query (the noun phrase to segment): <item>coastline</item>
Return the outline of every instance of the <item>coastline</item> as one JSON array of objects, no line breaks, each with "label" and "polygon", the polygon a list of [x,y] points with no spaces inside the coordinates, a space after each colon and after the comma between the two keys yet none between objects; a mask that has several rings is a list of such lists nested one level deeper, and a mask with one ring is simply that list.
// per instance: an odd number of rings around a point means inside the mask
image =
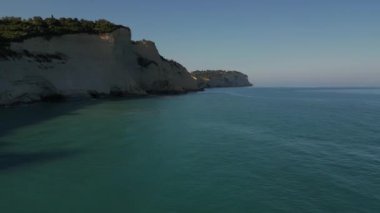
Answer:
[{"label": "coastline", "polygon": [[[224,87],[251,86],[247,75],[237,71],[215,70],[210,70],[189,72],[184,66],[175,61],[162,56],[153,41],[145,40],[138,41],[132,40],[132,31],[127,27],[122,27],[103,20],[98,22],[107,25],[101,29],[95,28],[90,32],[77,29],[73,31],[67,21],[76,23],[74,19],[51,19],[39,20],[43,23],[50,24],[48,29],[56,27],[55,21],[66,27],[55,32],[51,32],[41,26],[41,30],[26,36],[17,37],[19,32],[30,33],[22,28],[15,31],[11,21],[3,20],[7,34],[0,35],[0,39],[7,41],[0,53],[0,106],[24,104],[38,102],[58,102],[74,99],[98,99],[120,97],[130,97],[156,95],[174,95],[192,92],[201,91],[205,88]],[[17,19],[21,24],[32,25],[33,21],[29,20]],[[81,24],[88,23],[82,19]],[[96,21],[93,26],[98,26]]]},{"label": "coastline", "polygon": [[196,90],[181,92],[172,92],[160,93],[138,94],[119,95],[103,94],[97,97],[85,96],[63,96],[53,97],[49,99],[31,101],[29,102],[18,102],[10,104],[3,104],[5,105],[0,104],[0,109],[9,108],[25,107],[37,104],[50,103],[58,103],[56,104],[63,103],[76,102],[99,101],[116,101],[129,100],[149,98],[155,98],[171,96],[178,96],[207,91],[208,90],[218,89],[245,88],[252,88],[255,86],[238,86],[232,87],[229,86],[225,87],[199,88],[201,89]]}]

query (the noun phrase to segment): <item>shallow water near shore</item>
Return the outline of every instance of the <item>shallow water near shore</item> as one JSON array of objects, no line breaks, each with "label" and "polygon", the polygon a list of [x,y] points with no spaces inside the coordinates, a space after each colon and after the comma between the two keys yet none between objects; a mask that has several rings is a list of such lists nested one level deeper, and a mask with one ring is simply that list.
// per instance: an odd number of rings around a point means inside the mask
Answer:
[{"label": "shallow water near shore", "polygon": [[214,89],[183,95],[112,101],[89,101],[54,104],[48,103],[21,107],[0,109],[0,212],[8,213],[31,212],[176,212],[380,212],[380,89],[260,88],[232,88],[228,89]]}]

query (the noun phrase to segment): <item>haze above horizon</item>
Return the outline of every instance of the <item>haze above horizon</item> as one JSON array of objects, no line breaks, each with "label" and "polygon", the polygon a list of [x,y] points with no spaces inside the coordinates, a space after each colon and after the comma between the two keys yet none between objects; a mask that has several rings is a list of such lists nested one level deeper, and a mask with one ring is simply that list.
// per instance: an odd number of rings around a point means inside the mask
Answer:
[{"label": "haze above horizon", "polygon": [[269,86],[284,87],[288,86],[325,87],[376,87],[380,86],[380,1],[372,0],[317,0],[239,0],[233,1],[221,0],[216,3],[197,0],[190,1],[176,0],[157,1],[149,0],[133,0],[127,1],[117,0],[99,1],[101,0],[62,1],[27,0],[3,0],[0,10],[0,16],[19,16],[25,18],[36,16],[74,17],[94,20],[104,18],[113,22],[131,27],[134,40],[146,39],[154,40],[162,56],[174,59],[187,67],[189,71],[209,69],[239,70],[249,75],[252,82],[258,86]]}]

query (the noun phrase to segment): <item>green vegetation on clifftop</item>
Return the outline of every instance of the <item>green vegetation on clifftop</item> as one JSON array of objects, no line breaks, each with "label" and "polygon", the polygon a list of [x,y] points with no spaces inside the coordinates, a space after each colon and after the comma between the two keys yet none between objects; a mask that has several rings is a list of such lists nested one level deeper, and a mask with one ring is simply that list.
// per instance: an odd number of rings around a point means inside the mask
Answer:
[{"label": "green vegetation on clifftop", "polygon": [[9,42],[13,42],[22,41],[29,38],[40,36],[46,37],[57,36],[66,34],[87,33],[92,34],[105,33],[109,33],[120,28],[123,28],[124,26],[114,24],[106,20],[102,19],[96,21],[92,21],[74,18],[60,18],[58,19],[53,17],[42,19],[44,18],[39,17],[35,17],[27,19],[23,19],[18,17],[6,17],[0,18],[0,44],[2,47],[6,46]]}]

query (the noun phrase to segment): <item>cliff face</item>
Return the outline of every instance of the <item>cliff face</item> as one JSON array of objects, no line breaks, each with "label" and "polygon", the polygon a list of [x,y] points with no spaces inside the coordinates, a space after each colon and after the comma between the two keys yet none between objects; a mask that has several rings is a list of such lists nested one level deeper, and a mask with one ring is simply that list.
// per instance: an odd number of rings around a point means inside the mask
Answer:
[{"label": "cliff face", "polygon": [[192,72],[192,75],[197,79],[198,85],[201,88],[227,87],[241,87],[252,86],[248,79],[248,76],[240,72],[236,71],[232,71],[212,70],[208,70],[206,71],[196,71]]},{"label": "cliff face", "polygon": [[0,53],[0,105],[38,101],[46,99],[64,97],[75,97],[90,96],[94,97],[110,95],[122,96],[127,95],[139,95],[155,93],[180,93],[199,90],[197,82],[184,67],[177,63],[161,57],[154,43],[149,41],[143,41],[135,42],[131,40],[131,31],[127,28],[121,28],[111,33],[99,34],[70,34],[49,38],[37,37],[28,39],[18,43],[12,42],[8,53]]}]

